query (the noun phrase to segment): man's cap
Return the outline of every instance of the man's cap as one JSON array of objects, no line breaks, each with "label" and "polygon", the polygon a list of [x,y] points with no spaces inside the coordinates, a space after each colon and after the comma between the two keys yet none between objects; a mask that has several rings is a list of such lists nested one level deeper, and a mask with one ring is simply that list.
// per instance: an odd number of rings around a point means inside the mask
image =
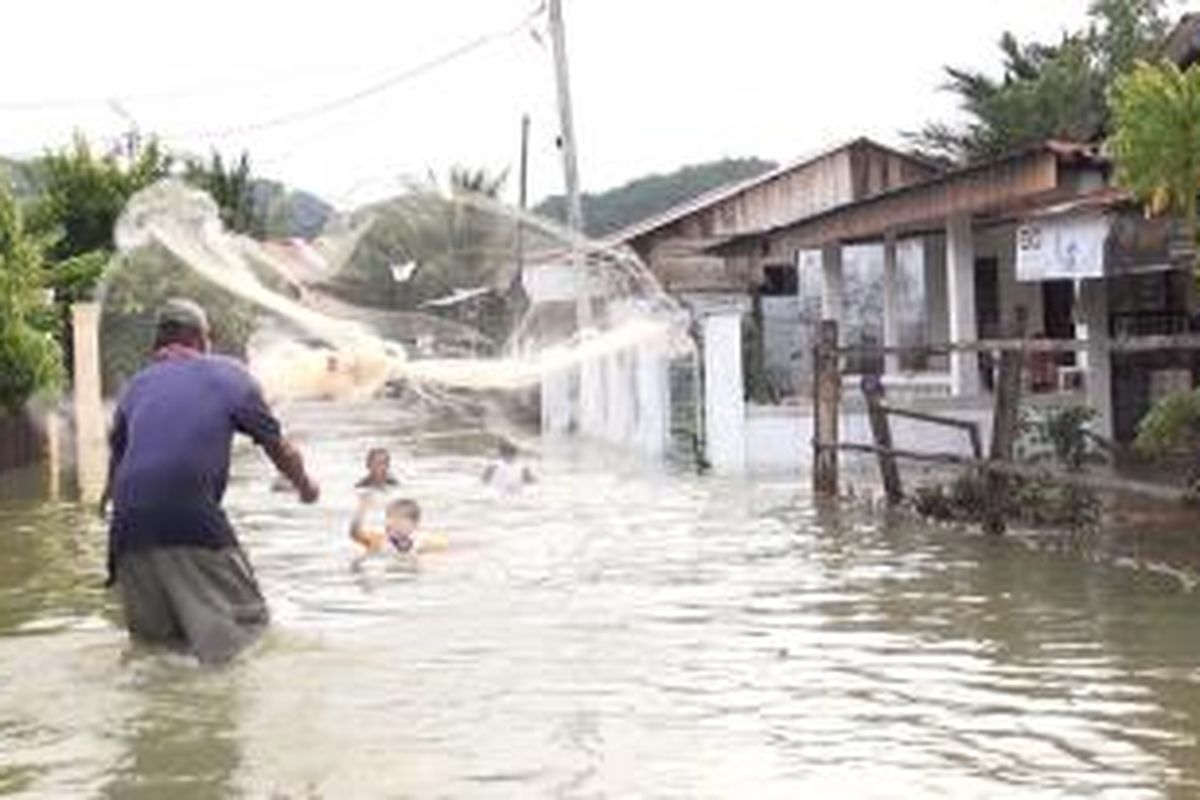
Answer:
[{"label": "man's cap", "polygon": [[160,307],[157,317],[158,326],[170,324],[196,329],[206,333],[210,330],[207,315],[203,308],[193,301],[183,298],[171,298]]}]

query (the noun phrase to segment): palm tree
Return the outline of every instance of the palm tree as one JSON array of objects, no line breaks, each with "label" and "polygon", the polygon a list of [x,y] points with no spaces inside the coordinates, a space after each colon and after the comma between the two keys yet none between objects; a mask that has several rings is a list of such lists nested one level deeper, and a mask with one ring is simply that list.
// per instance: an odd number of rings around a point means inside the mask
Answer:
[{"label": "palm tree", "polygon": [[1110,145],[1117,164],[1116,181],[1132,191],[1144,202],[1151,213],[1173,212],[1181,215],[1192,242],[1197,237],[1197,195],[1200,190],[1200,67],[1194,66],[1183,72],[1176,65],[1165,61],[1159,64],[1139,63],[1131,72],[1117,80],[1112,97],[1116,126]]}]

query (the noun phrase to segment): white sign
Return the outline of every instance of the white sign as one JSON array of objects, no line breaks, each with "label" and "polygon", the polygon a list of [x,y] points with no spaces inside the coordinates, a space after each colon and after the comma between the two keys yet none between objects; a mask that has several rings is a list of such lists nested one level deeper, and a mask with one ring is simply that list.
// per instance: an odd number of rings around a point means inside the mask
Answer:
[{"label": "white sign", "polygon": [[1104,273],[1105,243],[1109,230],[1110,220],[1102,214],[1089,214],[1040,218],[1027,221],[1019,226],[1016,233],[1016,273],[1018,281],[1037,281],[1102,277]]}]

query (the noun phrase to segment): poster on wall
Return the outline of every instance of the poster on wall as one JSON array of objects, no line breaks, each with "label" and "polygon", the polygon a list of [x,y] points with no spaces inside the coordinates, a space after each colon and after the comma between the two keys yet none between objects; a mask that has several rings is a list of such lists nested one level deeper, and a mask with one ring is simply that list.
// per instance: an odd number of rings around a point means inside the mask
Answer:
[{"label": "poster on wall", "polygon": [[1104,273],[1105,245],[1110,225],[1109,217],[1102,214],[1081,214],[1030,219],[1018,226],[1016,234],[1016,272],[1018,281],[1040,281],[1102,277]]}]

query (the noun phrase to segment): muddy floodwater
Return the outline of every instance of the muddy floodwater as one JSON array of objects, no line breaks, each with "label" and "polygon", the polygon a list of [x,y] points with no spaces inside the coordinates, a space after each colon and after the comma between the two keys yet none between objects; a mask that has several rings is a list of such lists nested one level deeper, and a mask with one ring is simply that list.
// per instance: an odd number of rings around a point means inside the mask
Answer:
[{"label": "muddy floodwater", "polygon": [[[118,625],[117,609],[103,589],[104,523],[84,508],[12,493],[0,503],[0,795],[37,798],[374,797],[953,798],[1200,797],[1200,598],[1166,577],[853,508],[820,506],[796,479],[735,482],[658,470],[577,447],[547,450],[531,462],[541,481],[519,497],[499,499],[480,486],[485,445],[469,432],[402,430],[395,407],[378,404],[297,407],[287,411],[326,490],[322,505],[306,508],[272,489],[268,465],[251,449],[239,450],[227,503],[271,602],[276,623],[263,643],[232,667],[204,671],[183,658],[132,649]],[[405,489],[425,507],[425,527],[448,537],[452,547],[412,563],[385,556],[356,566],[344,529],[363,452],[372,444],[390,445]]]}]

